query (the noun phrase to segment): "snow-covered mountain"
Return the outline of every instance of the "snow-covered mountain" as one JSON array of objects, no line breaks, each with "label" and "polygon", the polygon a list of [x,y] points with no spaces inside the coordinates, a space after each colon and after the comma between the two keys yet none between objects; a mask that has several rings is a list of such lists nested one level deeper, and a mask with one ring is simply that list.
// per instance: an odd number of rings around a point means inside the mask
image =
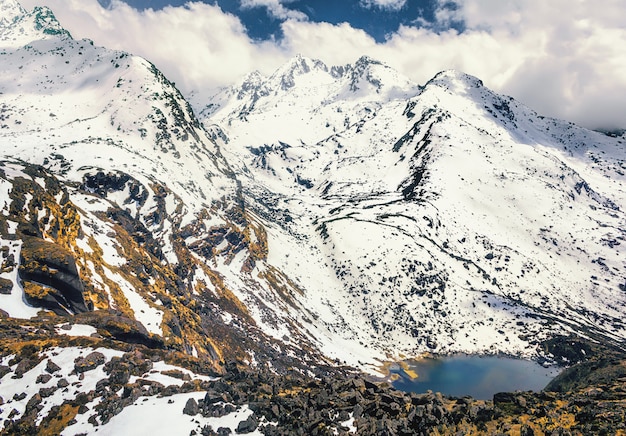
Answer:
[{"label": "snow-covered mountain", "polygon": [[[204,127],[176,88],[147,60],[71,38],[46,7],[27,12],[12,0],[2,6],[1,96],[5,202],[3,242],[9,261],[1,273],[7,289],[0,302],[10,316],[30,317],[37,312],[32,303],[62,311],[118,310],[167,343],[191,354],[218,358],[233,347],[251,359],[250,346],[211,332],[206,323],[230,326],[234,315],[240,336],[252,329],[284,346],[320,350],[327,356],[355,365],[428,352],[507,353],[536,356],[538,343],[549,336],[570,331],[616,340],[623,339],[624,262],[621,258],[624,222],[623,140],[542,117],[512,99],[492,93],[476,78],[448,70],[421,87],[383,64],[364,56],[351,65],[327,67],[323,62],[298,56],[267,78],[256,72],[218,95],[201,111]],[[39,267],[42,263],[58,270],[60,260],[70,264],[62,293]],[[39,254],[54,248],[63,254],[59,261]]]},{"label": "snow-covered mountain", "polygon": [[538,342],[551,335],[572,332],[621,342],[626,332],[622,317],[625,303],[624,213],[626,148],[623,137],[611,137],[558,120],[545,118],[511,98],[495,94],[475,78],[455,71],[443,71],[421,88],[379,62],[363,57],[353,65],[329,68],[317,60],[297,57],[268,78],[253,72],[240,84],[223,91],[203,111],[203,120],[241,181],[248,208],[263,220],[268,236],[268,261],[286,273],[304,291],[295,298],[316,314],[316,324],[329,329],[329,339],[320,339],[320,347],[332,355],[331,345],[345,339],[344,351],[361,347],[356,354],[397,356],[433,352],[505,353],[533,355]]},{"label": "snow-covered mountain", "polygon": [[[274,308],[271,295],[280,293],[283,273],[267,266],[262,277],[250,274],[256,262],[262,263],[266,255],[264,229],[243,203],[237,178],[178,90],[150,62],[130,54],[94,46],[90,40],[75,40],[59,25],[50,9],[39,8],[27,13],[15,2],[3,2],[1,11],[0,84],[0,131],[2,202],[0,222],[3,263],[0,308],[11,317],[27,318],[36,315],[42,306],[60,313],[75,313],[94,308],[96,313],[118,313],[137,324],[145,341],[159,341],[168,347],[218,362],[227,357],[253,359],[262,333],[256,329],[253,315],[262,311],[280,311],[280,302]],[[282,340],[280,346],[307,346],[306,337],[290,343]],[[288,329],[285,322],[282,334],[299,337],[298,329]],[[255,293],[262,286],[269,296]]]},{"label": "snow-covered mountain", "polygon": [[[284,274],[262,262],[267,254],[264,229],[255,217],[248,212],[235,174],[175,86],[152,63],[131,54],[95,46],[90,40],[74,40],[46,7],[27,12],[14,0],[5,0],[0,5],[0,315],[4,329],[0,337],[0,384],[0,426],[15,434],[36,427],[56,435],[75,416],[76,425],[69,432],[101,425],[143,394],[156,395],[170,384],[182,386],[169,394],[198,390],[203,377],[186,375],[183,383],[146,375],[153,362],[182,362],[202,373],[223,373],[225,362],[271,362],[274,368],[301,368],[301,372],[316,373],[315,365],[326,360],[287,319],[280,325],[285,339],[275,340],[259,329],[253,317],[263,312],[280,312]],[[66,371],[45,378],[47,360],[68,367]],[[82,358],[88,371],[107,363],[107,369],[82,381]],[[116,365],[135,378],[115,382]],[[57,376],[80,387],[70,390],[57,383]],[[121,399],[121,385],[140,390]],[[178,373],[182,368],[168,366],[152,372]],[[262,275],[250,273],[259,262]],[[152,358],[143,356],[147,349],[155,353]],[[77,412],[76,397],[80,399],[82,412]],[[56,427],[45,419],[60,419]],[[30,386],[31,377],[43,386]],[[72,332],[68,337],[60,326]]]},{"label": "snow-covered mountain", "polygon": [[[217,95],[196,114],[175,86],[148,60],[72,38],[47,7],[26,11],[14,0],[0,1],[0,423],[0,430],[9,434],[77,434],[95,429],[111,435],[151,414],[146,431],[173,429],[211,434],[205,425],[273,434],[302,433],[304,422],[335,434],[342,431],[376,434],[381,424],[412,431],[454,420],[456,404],[431,395],[426,397],[390,392],[337,365],[344,363],[370,370],[385,361],[431,353],[502,353],[545,358],[557,347],[540,348],[546,339],[568,333],[607,343],[622,343],[626,333],[622,318],[626,294],[624,250],[625,137],[611,137],[538,115],[513,99],[490,92],[478,79],[454,71],[443,72],[421,87],[380,62],[364,56],[351,65],[328,67],[323,62],[298,56],[267,78],[256,72]],[[578,355],[590,349],[575,345]]]}]

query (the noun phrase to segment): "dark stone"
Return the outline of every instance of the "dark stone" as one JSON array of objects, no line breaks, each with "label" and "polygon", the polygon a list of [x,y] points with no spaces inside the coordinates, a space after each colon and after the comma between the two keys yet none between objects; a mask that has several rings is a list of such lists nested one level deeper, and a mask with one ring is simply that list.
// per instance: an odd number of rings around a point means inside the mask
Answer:
[{"label": "dark stone", "polygon": [[7,295],[11,294],[13,286],[13,282],[10,280],[3,278],[0,277],[0,294]]},{"label": "dark stone", "polygon": [[31,370],[38,362],[34,360],[30,359],[22,359],[18,364],[14,372],[14,378],[22,378],[24,373],[25,373]]},{"label": "dark stone", "polygon": [[228,401],[226,400],[226,396],[225,394],[221,392],[217,392],[214,390],[209,390],[205,395],[203,402],[205,405],[209,405],[224,401]]},{"label": "dark stone", "polygon": [[254,416],[255,415],[251,415],[249,418],[243,421],[240,421],[236,430],[237,433],[242,434],[250,433],[256,430],[259,424],[257,420]]},{"label": "dark stone", "polygon": [[493,399],[494,405],[509,404],[513,404],[517,401],[515,401],[515,396],[516,394],[509,392],[500,392],[495,394],[494,393]]},{"label": "dark stone", "polygon": [[362,415],[364,411],[363,406],[362,408],[361,404],[358,404],[354,407],[353,412],[353,416],[356,418],[360,418]]},{"label": "dark stone", "polygon": [[105,391],[110,384],[109,380],[107,379],[101,379],[96,383],[95,390],[96,393],[101,394]]},{"label": "dark stone", "polygon": [[125,353],[122,357],[122,359],[129,363],[131,368],[131,375],[140,376],[151,371],[153,367],[153,363],[151,359],[147,358],[142,352],[138,350],[131,351],[133,352]]},{"label": "dark stone", "polygon": [[99,426],[99,424],[97,420],[97,414],[94,414],[89,417],[87,421],[95,427]]},{"label": "dark stone", "polygon": [[130,379],[130,370],[127,368],[116,368],[115,370],[111,371],[110,375],[109,380],[111,384],[120,385],[125,385]]},{"label": "dark stone", "polygon": [[167,370],[161,371],[162,374],[185,381],[189,381],[191,380],[191,376],[189,374],[176,369],[172,369],[174,370]]},{"label": "dark stone", "polygon": [[425,405],[430,403],[431,404],[435,401],[435,397],[433,393],[429,392],[425,394],[412,394],[411,398],[414,405]]},{"label": "dark stone", "polygon": [[9,366],[4,365],[0,365],[0,379],[3,377],[7,374],[11,372],[11,370]]},{"label": "dark stone", "polygon": [[54,393],[58,388],[55,386],[51,386],[53,387],[42,388],[39,390],[39,394],[40,394],[42,398],[46,398],[54,394]]},{"label": "dark stone", "polygon": [[38,393],[37,393],[31,397],[28,402],[26,406],[26,412],[27,414],[33,410],[35,410],[40,411],[43,406],[39,405],[42,401],[42,396]]},{"label": "dark stone", "polygon": [[60,370],[61,368],[51,360],[48,360],[47,363],[45,370],[49,373],[53,373]]},{"label": "dark stone", "polygon": [[50,374],[41,374],[37,376],[36,383],[46,384],[52,377]]},{"label": "dark stone", "polygon": [[359,378],[354,378],[351,383],[353,388],[359,390],[359,391],[363,391],[366,389],[364,380]]},{"label": "dark stone", "polygon": [[122,398],[124,399],[128,399],[132,402],[133,402],[142,395],[142,390],[137,387],[125,386],[123,389]]},{"label": "dark stone", "polygon": [[158,336],[150,334],[140,322],[107,310],[99,310],[95,312],[82,313],[75,317],[75,322],[95,326],[103,336],[108,337],[124,342],[144,345],[149,348],[164,348],[164,343],[162,338]]},{"label": "dark stone", "polygon": [[98,352],[93,352],[83,358],[76,359],[75,364],[74,370],[78,373],[83,373],[92,370],[101,365],[105,363],[105,357],[102,353]]},{"label": "dark stone", "polygon": [[194,416],[199,412],[199,409],[197,401],[193,398],[189,398],[187,401],[185,406],[183,410],[183,413],[187,415]]}]

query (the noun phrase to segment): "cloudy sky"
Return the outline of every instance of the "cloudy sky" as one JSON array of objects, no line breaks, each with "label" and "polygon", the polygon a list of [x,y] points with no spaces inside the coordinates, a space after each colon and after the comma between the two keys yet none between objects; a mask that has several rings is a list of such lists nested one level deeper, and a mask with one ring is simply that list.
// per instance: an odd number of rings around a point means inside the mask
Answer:
[{"label": "cloudy sky", "polygon": [[453,68],[478,76],[492,89],[513,96],[545,115],[567,119],[592,128],[626,128],[626,0],[231,0],[184,1],[177,0],[20,0],[26,9],[45,4],[51,7],[63,25],[77,38],[89,38],[99,45],[128,51],[150,59],[185,93],[195,90],[208,97],[219,87],[231,84],[252,70],[270,73],[296,54],[321,59],[330,66],[351,63],[364,54],[379,59],[422,84],[441,70]]}]

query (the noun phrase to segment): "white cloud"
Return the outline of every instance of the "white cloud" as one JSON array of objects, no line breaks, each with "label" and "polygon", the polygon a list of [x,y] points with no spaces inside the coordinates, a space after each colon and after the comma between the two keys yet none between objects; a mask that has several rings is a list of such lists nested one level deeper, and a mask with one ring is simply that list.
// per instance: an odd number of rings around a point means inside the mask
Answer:
[{"label": "white cloud", "polygon": [[[224,12],[218,7],[197,2],[189,3],[184,7],[169,7],[159,11],[138,11],[117,0],[108,8],[101,7],[96,0],[22,0],[23,6],[31,8],[36,4],[48,3],[62,23],[76,37],[89,37],[99,45],[125,50],[149,58],[185,93],[191,90],[208,91],[234,82],[252,69],[269,73],[297,53],[323,60],[329,65],[353,62],[363,54],[382,60],[420,83],[424,83],[440,70],[455,68],[477,76],[493,89],[515,97],[544,115],[560,117],[591,127],[626,127],[626,98],[626,69],[626,16],[623,12],[623,0],[604,0],[601,6],[589,0],[552,0],[455,0],[457,10],[441,9],[438,15],[441,25],[447,20],[465,23],[465,30],[460,33],[454,30],[437,33],[426,28],[403,26],[380,44],[366,33],[345,23],[337,25],[301,21],[299,17],[287,17],[282,26],[284,37],[281,41],[256,42],[251,40],[237,17]],[[247,0],[250,6],[283,7],[279,0]]]},{"label": "white cloud", "polygon": [[360,0],[359,2],[362,7],[369,8],[376,8],[392,10],[399,10],[406,5],[407,0]]},{"label": "white cloud", "polygon": [[241,0],[241,7],[246,8],[265,7],[270,15],[278,19],[283,20],[291,19],[304,21],[308,20],[306,14],[296,10],[291,10],[282,5],[285,3],[289,3],[294,0],[280,1],[282,0]]},{"label": "white cloud", "polygon": [[363,30],[353,28],[347,23],[336,25],[321,23],[286,21],[282,26],[284,38],[280,45],[286,53],[300,53],[309,57],[320,59],[330,65],[340,65],[353,62],[362,55],[372,53],[378,46],[375,40]]},{"label": "white cloud", "polygon": [[[535,109],[548,115],[560,117],[592,127],[626,126],[626,100],[615,97],[626,95],[626,51],[622,50],[626,42],[626,18],[623,0],[606,0],[601,4],[588,0],[553,0],[548,2],[541,0],[453,0],[458,7],[456,11],[440,14],[441,18],[465,22],[467,35],[485,32],[498,38],[493,50],[477,53],[482,57],[503,56],[510,50],[517,59],[508,59],[508,71],[500,67],[499,79],[495,77],[498,69],[483,72],[483,77],[489,85],[492,77],[497,79],[491,85],[523,101]],[[473,68],[469,63],[466,68]]]},{"label": "white cloud", "polygon": [[237,17],[222,11],[219,7],[198,2],[191,2],[182,7],[169,7],[156,11],[151,9],[139,11],[118,0],[113,0],[109,8],[104,8],[95,0],[23,0],[22,4],[30,8],[37,4],[46,4],[51,7],[57,17],[75,38],[91,38],[98,45],[127,51],[147,58],[166,74],[184,92],[196,90],[208,95],[218,87],[230,84],[246,73],[256,69],[269,72],[288,59],[289,54],[285,54],[279,46],[271,42],[258,43],[251,40]]}]

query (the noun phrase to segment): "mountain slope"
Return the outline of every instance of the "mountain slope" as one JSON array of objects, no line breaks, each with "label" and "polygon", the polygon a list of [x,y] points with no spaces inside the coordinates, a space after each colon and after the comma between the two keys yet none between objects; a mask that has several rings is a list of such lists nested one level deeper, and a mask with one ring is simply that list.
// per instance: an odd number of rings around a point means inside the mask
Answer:
[{"label": "mountain slope", "polygon": [[[318,324],[328,329],[331,343],[338,337],[350,342],[339,354],[345,359],[350,348],[372,355],[414,355],[423,352],[498,352],[533,355],[541,338],[569,331],[622,342],[625,332],[621,316],[624,305],[624,214],[619,205],[624,203],[624,138],[613,138],[556,120],[543,118],[514,100],[489,91],[478,79],[452,71],[441,73],[420,89],[373,60],[361,59],[353,66],[329,68],[317,61],[299,57],[267,79],[255,74],[215,98],[219,105],[206,108],[204,121],[233,167],[238,168],[248,206],[263,219],[268,233],[269,260],[303,288],[302,302],[317,313]],[[352,86],[356,72],[366,79],[370,92]],[[320,332],[320,346],[332,355],[332,347]]]},{"label": "mountain slope", "polygon": [[[269,270],[261,280],[249,273],[253,265],[265,257],[264,230],[246,210],[235,175],[176,88],[148,61],[128,54],[93,46],[89,40],[75,41],[58,23],[49,9],[39,8],[28,14],[18,5],[3,4],[0,91],[3,209],[2,215],[3,285],[0,308],[12,317],[32,317],[38,312],[32,305],[50,308],[59,313],[74,313],[96,308],[96,314],[117,313],[138,324],[138,336],[143,342],[165,346],[209,359],[216,365],[226,356],[252,359],[259,341],[270,341],[256,327],[250,310],[241,302],[247,298],[261,299],[250,292],[264,285],[270,295],[282,279],[279,271]],[[70,290],[83,296],[70,305]],[[65,280],[57,272],[69,265]],[[306,348],[306,338],[293,343]],[[264,307],[273,304],[268,298]]]},{"label": "mountain slope", "polygon": [[[321,62],[299,56],[266,79],[256,72],[219,96],[203,112],[208,135],[176,88],[149,61],[71,39],[45,7],[26,14],[18,5],[3,10],[2,114],[3,146],[7,157],[6,193],[32,192],[5,210],[7,259],[4,287],[17,290],[2,297],[9,316],[31,316],[36,312],[20,300],[21,281],[31,278],[26,290],[30,303],[72,312],[89,308],[118,310],[170,346],[218,360],[227,349],[249,358],[249,345],[209,330],[223,331],[233,315],[241,324],[235,337],[256,326],[283,346],[322,350],[326,355],[352,364],[426,352],[502,352],[534,356],[538,340],[571,330],[613,339],[622,339],[623,265],[621,258],[623,181],[619,140],[541,117],[511,99],[493,94],[476,79],[455,72],[442,73],[422,88],[380,63],[364,56],[353,65],[329,68]],[[84,302],[73,300],[48,277],[33,279],[42,265],[60,266],[33,249],[19,251],[26,241],[28,249],[55,246],[77,265],[66,273],[83,284]],[[34,273],[14,261],[31,254]],[[205,318],[189,302],[211,307]]]},{"label": "mountain slope", "polygon": [[[76,416],[77,402],[96,413],[76,417],[82,429],[103,424],[140,396],[161,393],[169,379],[139,381],[140,390],[122,398],[121,387],[129,381],[110,379],[110,368],[80,389],[58,391],[52,400],[45,400],[53,409],[39,407],[39,402],[57,390],[45,380],[45,391],[28,390],[25,383],[7,381],[27,374],[40,380],[41,362],[60,353],[62,361],[92,356],[84,372],[99,366],[134,350],[151,356],[138,359],[178,364],[202,373],[224,374],[226,362],[271,362],[274,371],[293,369],[314,375],[318,363],[326,361],[297,329],[289,327],[289,320],[280,327],[285,339],[279,342],[258,328],[252,314],[281,310],[284,274],[267,266],[262,277],[250,274],[256,263],[262,264],[266,254],[263,228],[245,208],[238,180],[177,89],[150,62],[127,53],[94,46],[89,40],[74,41],[46,7],[27,12],[16,2],[3,2],[0,12],[0,201],[0,315],[3,327],[0,339],[2,385],[15,390],[14,398],[1,398],[0,421],[9,434],[40,431],[55,433]],[[190,380],[190,386],[169,390],[170,394],[202,389],[198,381]],[[142,363],[131,375],[150,379]],[[60,325],[73,331],[69,340]],[[78,376],[82,368],[79,364],[70,376]],[[89,387],[100,381],[95,392]]]}]

